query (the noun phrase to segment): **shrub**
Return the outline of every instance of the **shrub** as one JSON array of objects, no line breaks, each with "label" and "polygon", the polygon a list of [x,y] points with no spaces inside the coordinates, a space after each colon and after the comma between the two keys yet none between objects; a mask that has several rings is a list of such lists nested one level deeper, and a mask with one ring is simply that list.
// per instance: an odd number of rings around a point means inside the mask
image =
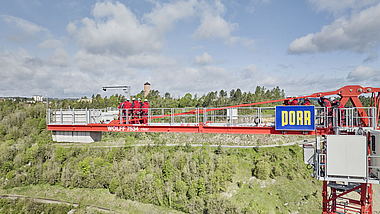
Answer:
[{"label": "shrub", "polygon": [[259,161],[256,165],[255,172],[256,173],[254,173],[256,177],[262,180],[263,180],[267,179],[270,173],[270,164],[264,161]]},{"label": "shrub", "polygon": [[6,177],[8,180],[12,180],[15,176],[15,170],[13,170],[9,171],[6,175]]}]

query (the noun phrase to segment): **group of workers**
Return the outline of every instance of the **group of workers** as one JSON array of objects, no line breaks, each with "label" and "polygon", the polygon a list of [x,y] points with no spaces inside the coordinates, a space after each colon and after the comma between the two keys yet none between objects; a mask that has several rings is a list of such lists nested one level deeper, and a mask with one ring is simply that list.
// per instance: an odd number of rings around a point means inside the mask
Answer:
[{"label": "group of workers", "polygon": [[149,105],[148,101],[146,98],[143,103],[140,97],[136,100],[137,99],[133,98],[131,103],[129,97],[125,102],[121,102],[118,107],[119,110],[121,110],[121,123],[124,124],[128,123],[129,124],[146,124],[148,119],[148,115]]},{"label": "group of workers", "polygon": [[[333,109],[339,109],[341,110],[336,112],[338,119],[338,123],[343,125],[344,113],[344,107],[340,100],[338,99],[333,100],[335,101],[330,102],[330,100],[325,97],[320,97],[320,100],[319,98],[318,102],[320,106],[325,108],[328,116],[329,116],[330,119],[333,115],[334,117],[334,113]],[[309,99],[308,98],[304,98],[302,102],[299,104],[298,98],[294,97],[291,100],[291,96],[287,96],[287,100],[284,101],[283,105],[297,106],[298,105],[311,105],[311,103]],[[331,123],[331,120],[328,122]]]},{"label": "group of workers", "polygon": [[296,106],[299,105],[311,105],[311,103],[309,99],[308,98],[304,98],[302,102],[299,103],[298,99],[294,97],[292,100],[293,101],[290,101],[291,96],[287,96],[287,100],[285,100],[283,104],[286,105]]}]

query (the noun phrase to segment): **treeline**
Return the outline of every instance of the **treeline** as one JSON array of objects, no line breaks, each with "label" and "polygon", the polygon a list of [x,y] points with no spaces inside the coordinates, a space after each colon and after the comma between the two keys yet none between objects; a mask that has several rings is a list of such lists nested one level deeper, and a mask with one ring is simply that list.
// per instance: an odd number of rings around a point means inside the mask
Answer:
[{"label": "treeline", "polygon": [[[158,90],[151,90],[147,97],[151,107],[156,108],[173,108],[196,107],[216,107],[234,105],[245,103],[250,103],[269,100],[281,99],[285,97],[285,92],[277,86],[272,89],[266,89],[265,87],[257,86],[255,92],[242,92],[241,89],[232,89],[229,93],[223,90],[210,92],[200,96],[196,94],[194,95],[188,93],[182,97],[175,98],[168,92],[162,95]],[[117,107],[121,101],[125,101],[125,96],[116,94],[109,97],[102,98],[99,93],[96,95],[92,95],[91,101],[86,97],[82,97],[82,99],[72,100],[69,99],[65,100],[52,100],[50,104],[51,108],[93,108],[98,109],[110,107]],[[132,97],[139,98],[143,98],[142,92]]]}]

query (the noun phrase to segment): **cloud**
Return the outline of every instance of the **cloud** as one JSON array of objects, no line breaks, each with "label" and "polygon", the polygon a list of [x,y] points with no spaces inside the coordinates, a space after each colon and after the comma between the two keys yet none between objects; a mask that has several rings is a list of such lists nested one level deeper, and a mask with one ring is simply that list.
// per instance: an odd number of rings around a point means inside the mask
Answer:
[{"label": "cloud", "polygon": [[372,62],[378,58],[378,56],[377,52],[372,52],[364,61],[363,59],[363,63]]},{"label": "cloud", "polygon": [[139,55],[135,55],[127,57],[126,60],[127,64],[131,67],[143,69],[157,67],[168,67],[173,66],[177,64],[176,60],[169,58],[167,58],[162,55],[156,54],[155,55],[149,54],[151,55],[145,54],[141,54]]},{"label": "cloud", "polygon": [[314,34],[310,34],[295,40],[289,45],[288,52],[295,54],[305,53],[328,52],[336,50],[342,50],[358,52],[366,52],[372,49],[379,44],[380,40],[379,34],[380,30],[380,2],[379,4],[364,10],[357,14],[353,14],[350,19],[340,18],[334,21],[331,25],[325,26],[321,29],[321,31]]},{"label": "cloud", "polygon": [[254,75],[258,73],[260,70],[256,65],[252,64],[250,65],[249,65],[245,67],[241,70],[241,75],[243,79],[248,79],[254,77]]},{"label": "cloud", "polygon": [[199,56],[195,56],[194,63],[194,64],[199,65],[207,65],[212,64],[214,60],[213,61],[213,57],[206,52],[204,52],[203,55]]},{"label": "cloud", "polygon": [[69,63],[69,57],[65,50],[61,49],[56,49],[53,54],[52,56],[47,59],[47,63],[51,65],[56,66],[67,67]]},{"label": "cloud", "polygon": [[203,40],[206,39],[220,38],[228,41],[231,35],[231,32],[235,30],[238,26],[238,25],[239,24],[235,23],[228,22],[222,18],[219,15],[215,16],[211,15],[213,14],[205,14],[203,18],[202,19],[201,24],[196,30],[194,34],[194,38]]},{"label": "cloud", "polygon": [[201,94],[213,91],[222,89],[231,88],[237,80],[230,71],[229,72],[223,68],[212,66],[204,66],[198,69],[197,68],[185,67],[174,67],[166,69],[165,71],[157,70],[151,72],[151,76],[154,81],[155,87],[160,88],[160,91],[168,91],[173,94],[179,94],[183,95],[188,92],[193,93],[197,93]]},{"label": "cloud", "polygon": [[63,45],[62,41],[55,39],[48,39],[44,41],[37,46],[43,49],[49,49],[62,48],[63,46]]},{"label": "cloud", "polygon": [[160,32],[160,34],[164,34],[172,30],[174,26],[179,20],[188,18],[195,14],[195,7],[197,4],[197,0],[190,0],[188,1],[179,1],[172,3],[160,4],[158,1],[156,4],[156,8],[154,8],[152,12],[147,14],[144,14],[143,19],[148,23],[152,24],[156,26],[156,30]]},{"label": "cloud", "polygon": [[21,30],[22,34],[20,35],[16,34],[7,36],[7,40],[14,42],[21,43],[31,39],[40,39],[41,36],[46,37],[48,38],[52,36],[50,30],[48,30],[48,29],[33,23],[27,20],[21,18],[8,15],[0,15],[1,20],[2,19],[11,26],[17,29]]},{"label": "cloud", "polygon": [[364,7],[378,3],[378,0],[309,0],[309,1],[314,7],[318,12],[323,11],[327,11],[334,14],[338,14],[343,12],[348,9],[361,9]]},{"label": "cloud", "polygon": [[35,24],[27,20],[21,18],[8,15],[0,15],[0,16],[4,21],[13,26],[20,29],[29,34],[33,34],[32,35],[42,32],[43,32],[49,35],[51,34],[50,30],[48,30],[48,29]]},{"label": "cloud", "polygon": [[239,27],[239,24],[227,21],[222,17],[226,11],[226,7],[219,1],[215,1],[214,5],[205,2],[201,2],[200,6],[201,14],[200,16],[201,22],[200,26],[197,28],[193,34],[193,38],[200,40],[221,39],[224,44],[231,46],[239,44],[248,49],[249,50],[254,50],[255,41],[246,37],[234,36],[230,35]]},{"label": "cloud", "polygon": [[143,53],[157,52],[161,50],[162,46],[161,35],[157,33],[154,28],[145,24],[141,24],[135,15],[124,5],[119,2],[114,3],[108,2],[98,3],[95,4],[92,12],[94,19],[86,17],[80,21],[69,23],[66,29],[71,36],[77,39],[79,45],[88,52],[94,54],[110,54],[120,56],[125,56]]},{"label": "cloud", "polygon": [[107,72],[109,72],[111,68],[117,67],[120,63],[121,59],[117,57],[112,57],[104,55],[100,55],[96,54],[88,53],[84,51],[78,51],[74,56],[73,58],[77,67],[82,71],[85,71],[94,74],[98,75],[102,75]]},{"label": "cloud", "polygon": [[380,75],[380,70],[377,70],[371,67],[360,65],[349,73],[347,77],[347,79],[351,82],[360,82],[367,81],[365,82],[377,80],[380,78],[374,78]]}]

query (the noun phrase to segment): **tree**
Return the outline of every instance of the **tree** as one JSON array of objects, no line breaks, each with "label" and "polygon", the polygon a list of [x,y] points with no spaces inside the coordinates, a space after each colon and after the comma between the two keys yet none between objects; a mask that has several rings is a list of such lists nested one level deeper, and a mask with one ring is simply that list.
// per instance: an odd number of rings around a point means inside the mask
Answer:
[{"label": "tree", "polygon": [[109,187],[109,191],[111,194],[115,194],[116,190],[119,186],[120,184],[117,178],[115,177],[114,176],[111,180]]},{"label": "tree", "polygon": [[55,151],[55,159],[59,161],[61,163],[66,160],[66,153],[67,153],[66,149],[62,147],[58,147]]}]

